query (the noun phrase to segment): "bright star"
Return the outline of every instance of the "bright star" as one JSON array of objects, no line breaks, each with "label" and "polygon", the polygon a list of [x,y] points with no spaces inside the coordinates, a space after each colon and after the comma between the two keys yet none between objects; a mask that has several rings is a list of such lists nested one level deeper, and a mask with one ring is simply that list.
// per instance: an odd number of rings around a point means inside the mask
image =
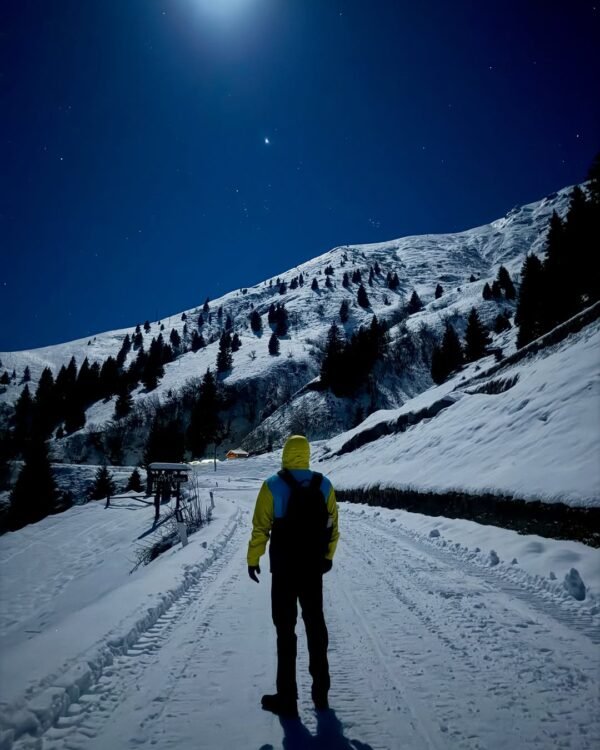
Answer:
[{"label": "bright star", "polygon": [[265,137],[264,139],[264,143],[267,145],[271,144],[270,143],[270,141],[268,137]]}]

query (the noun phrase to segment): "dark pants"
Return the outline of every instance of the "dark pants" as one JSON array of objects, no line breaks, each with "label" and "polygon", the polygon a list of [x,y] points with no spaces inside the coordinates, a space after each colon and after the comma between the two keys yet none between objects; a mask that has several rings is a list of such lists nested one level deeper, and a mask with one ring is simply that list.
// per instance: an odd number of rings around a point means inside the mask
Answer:
[{"label": "dark pants", "polygon": [[298,574],[276,573],[272,574],[272,615],[277,634],[277,655],[278,659],[276,685],[278,694],[293,699],[297,698],[296,667],[297,640],[295,630],[297,615],[297,602],[300,602],[307,638],[309,654],[309,671],[313,679],[312,696],[326,696],[330,686],[329,668],[327,656],[328,634],[323,614],[322,575],[319,571],[311,574]]}]

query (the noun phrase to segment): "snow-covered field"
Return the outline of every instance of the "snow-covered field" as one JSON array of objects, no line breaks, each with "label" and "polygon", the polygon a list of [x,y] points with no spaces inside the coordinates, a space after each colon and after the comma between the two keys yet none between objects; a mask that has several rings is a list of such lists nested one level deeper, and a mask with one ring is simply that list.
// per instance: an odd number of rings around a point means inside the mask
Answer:
[{"label": "snow-covered field", "polygon": [[[216,520],[191,538],[188,547],[174,549],[129,576],[136,539],[151,526],[152,508],[128,499],[107,510],[98,504],[81,506],[0,539],[2,618],[0,622],[0,747],[97,750],[146,746],[184,750],[227,748],[365,748],[395,750],[410,748],[596,748],[599,740],[600,551],[578,543],[548,540],[472,523],[351,505],[340,509],[341,538],[332,572],[325,577],[325,610],[330,632],[331,712],[317,716],[311,706],[304,636],[300,638],[299,661],[301,722],[281,722],[258,708],[261,694],[273,690],[276,643],[270,617],[268,562],[264,559],[260,586],[248,580],[245,558],[253,504],[262,478],[277,468],[278,456],[272,455],[221,465],[216,475],[200,467],[204,491],[215,490]],[[36,732],[11,740],[9,727]]]}]

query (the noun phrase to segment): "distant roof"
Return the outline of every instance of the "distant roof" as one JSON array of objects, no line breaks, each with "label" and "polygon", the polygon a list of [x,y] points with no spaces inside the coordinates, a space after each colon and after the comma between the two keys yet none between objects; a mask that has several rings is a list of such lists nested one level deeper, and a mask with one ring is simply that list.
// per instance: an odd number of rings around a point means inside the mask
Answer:
[{"label": "distant roof", "polygon": [[189,471],[190,467],[186,464],[174,463],[166,463],[157,462],[149,464],[148,469],[156,471],[164,470],[179,471]]},{"label": "distant roof", "polygon": [[233,453],[238,454],[249,455],[249,453],[243,449],[242,448],[238,448],[236,449],[232,449],[227,452],[229,453]]}]

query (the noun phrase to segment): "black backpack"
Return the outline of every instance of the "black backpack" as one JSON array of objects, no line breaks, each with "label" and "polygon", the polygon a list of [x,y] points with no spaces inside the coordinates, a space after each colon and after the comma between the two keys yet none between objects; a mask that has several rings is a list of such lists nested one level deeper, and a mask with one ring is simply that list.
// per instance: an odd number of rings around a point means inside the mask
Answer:
[{"label": "black backpack", "polygon": [[297,555],[307,562],[314,562],[321,561],[328,550],[329,536],[328,522],[329,518],[326,501],[320,488],[323,478],[322,474],[315,472],[307,486],[300,483],[288,469],[282,469],[278,474],[283,481],[290,487],[290,493],[286,513],[283,522],[285,539],[290,546],[289,550],[293,555]]}]

